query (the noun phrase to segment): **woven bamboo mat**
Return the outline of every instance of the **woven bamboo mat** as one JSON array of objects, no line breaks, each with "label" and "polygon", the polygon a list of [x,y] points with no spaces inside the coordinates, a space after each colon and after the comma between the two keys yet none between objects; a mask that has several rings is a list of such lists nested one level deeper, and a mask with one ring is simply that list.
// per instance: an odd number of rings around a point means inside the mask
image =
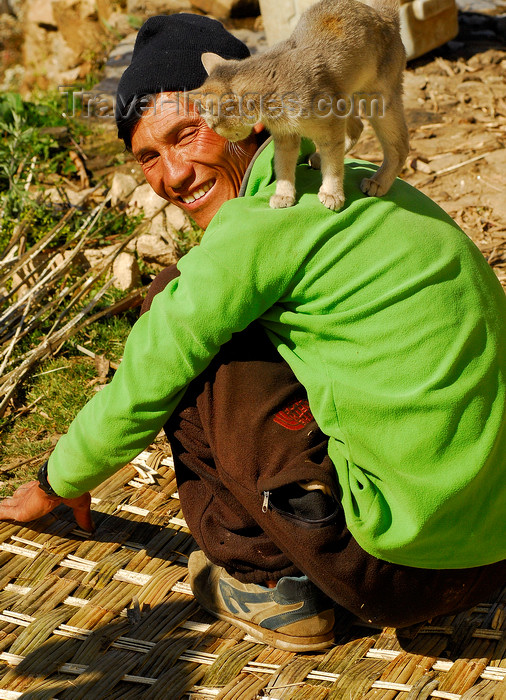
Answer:
[{"label": "woven bamboo mat", "polygon": [[378,699],[506,700],[506,591],[470,611],[402,631],[367,627],[347,618],[338,621],[335,647],[322,654],[296,654],[279,651],[258,643],[230,625],[214,619],[198,607],[186,582],[188,554],[196,547],[180,511],[172,462],[157,451],[144,454],[93,491],[93,508],[97,529],[92,541],[77,529],[66,507],[28,526],[0,522],[0,700],[19,698],[34,700],[122,699],[173,700],[258,700],[269,698],[297,700]]}]

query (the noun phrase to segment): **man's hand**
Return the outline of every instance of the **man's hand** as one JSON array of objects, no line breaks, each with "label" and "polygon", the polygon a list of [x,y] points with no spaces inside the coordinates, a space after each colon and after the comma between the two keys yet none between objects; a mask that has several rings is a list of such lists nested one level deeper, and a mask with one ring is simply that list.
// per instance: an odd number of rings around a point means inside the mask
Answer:
[{"label": "man's hand", "polygon": [[57,496],[49,496],[40,488],[37,481],[31,481],[19,487],[11,497],[0,502],[0,520],[27,522],[42,517],[50,512],[57,506],[62,503],[72,508],[76,522],[80,528],[90,533],[95,529],[90,512],[91,496],[88,492],[76,498],[68,499]]}]

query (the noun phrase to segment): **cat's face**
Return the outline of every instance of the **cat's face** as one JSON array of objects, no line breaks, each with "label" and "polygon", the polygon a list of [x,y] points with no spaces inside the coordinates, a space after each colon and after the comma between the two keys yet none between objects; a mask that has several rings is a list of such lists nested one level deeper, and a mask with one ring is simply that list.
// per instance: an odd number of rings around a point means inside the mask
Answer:
[{"label": "cat's face", "polygon": [[226,60],[216,54],[204,53],[201,58],[209,77],[197,92],[197,98],[200,112],[207,125],[218,134],[229,141],[234,142],[240,141],[248,138],[254,126],[259,121],[254,100],[248,100],[234,89],[233,74],[233,66],[240,62]]},{"label": "cat's face", "polygon": [[241,101],[238,96],[231,93],[218,94],[218,90],[212,91],[213,85],[211,82],[206,89],[210,91],[203,96],[200,106],[201,115],[208,127],[227,140],[233,142],[241,141],[248,138],[251,134],[254,123],[250,120],[244,118],[241,107]]}]

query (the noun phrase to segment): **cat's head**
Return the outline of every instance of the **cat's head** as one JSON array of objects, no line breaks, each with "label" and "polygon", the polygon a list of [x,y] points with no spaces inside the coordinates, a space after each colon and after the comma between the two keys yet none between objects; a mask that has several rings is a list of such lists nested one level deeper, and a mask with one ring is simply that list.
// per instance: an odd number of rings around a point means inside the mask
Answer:
[{"label": "cat's head", "polygon": [[236,68],[244,62],[235,60],[227,60],[214,53],[203,53],[202,62],[209,76],[200,89],[195,92],[200,112],[208,126],[221,136],[232,142],[244,140],[250,135],[255,124],[259,121],[256,101],[247,94],[247,86],[243,90],[240,79],[236,74]]}]

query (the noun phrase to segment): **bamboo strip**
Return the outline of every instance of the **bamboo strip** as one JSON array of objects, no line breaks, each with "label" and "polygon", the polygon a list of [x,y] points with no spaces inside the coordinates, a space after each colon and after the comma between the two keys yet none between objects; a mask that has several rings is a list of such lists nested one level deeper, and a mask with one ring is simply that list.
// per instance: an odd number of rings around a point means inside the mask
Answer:
[{"label": "bamboo strip", "polygon": [[[411,641],[423,631],[416,641],[420,654],[407,653],[393,630],[385,630],[378,636],[356,640],[311,659],[312,668],[303,679],[278,676],[288,656],[252,641],[255,652],[250,662],[240,660],[241,645],[250,642],[246,634],[238,644],[240,632],[221,622],[210,624],[187,619],[195,609],[189,586],[179,581],[187,570],[174,563],[175,549],[187,553],[195,546],[188,534],[168,528],[169,518],[156,515],[153,498],[175,481],[152,476],[157,483],[123,488],[129,470],[122,473],[122,479],[108,484],[96,498],[103,512],[98,521],[97,541],[72,541],[63,557],[69,523],[47,521],[39,530],[51,526],[51,533],[16,527],[7,538],[0,524],[0,540],[21,550],[22,554],[0,550],[8,565],[21,563],[30,574],[24,579],[12,577],[6,581],[1,607],[0,649],[5,638],[10,645],[14,636],[4,637],[12,630],[21,635],[40,624],[37,608],[31,609],[27,602],[39,599],[42,607],[52,588],[50,577],[70,576],[73,571],[87,582],[79,587],[79,577],[64,584],[78,588],[71,597],[63,588],[58,593],[61,603],[52,613],[68,607],[66,615],[79,614],[50,629],[45,624],[32,655],[23,654],[27,671],[18,673],[19,684],[6,685],[10,692],[44,690],[41,700],[47,700],[65,687],[64,698],[93,697],[94,672],[114,664],[114,686],[104,677],[101,696],[117,700],[134,700],[142,692],[143,698],[191,697],[248,700],[250,690],[261,694],[269,678],[280,677],[266,698],[279,693],[294,700],[321,700],[332,690],[330,697],[378,697],[387,700],[415,692],[420,680],[428,690],[427,668],[439,673],[439,687],[431,689],[430,696],[444,700],[461,700],[464,687],[480,678],[494,684],[506,681],[506,668],[482,663],[490,650],[498,649],[498,654],[487,657],[499,660],[504,656],[497,644],[504,621],[500,604],[480,606],[464,615],[445,618],[439,627],[428,625],[406,637]],[[31,676],[31,668],[43,668],[40,660],[33,666],[40,649],[43,658],[48,644],[55,642],[77,650],[61,658],[58,671],[72,676],[90,674],[75,681],[75,692],[70,693],[70,681]],[[144,517],[124,510],[121,519],[114,515],[108,526],[107,516],[117,511],[117,504],[125,501],[139,509],[148,501],[151,510]],[[234,650],[240,656],[228,686],[220,669],[229,653],[234,660]],[[459,663],[440,658],[447,644],[458,644],[461,651]],[[206,669],[216,664],[216,689],[200,681]],[[43,570],[47,572],[37,585],[24,585]],[[454,678],[450,686],[440,683],[451,670]],[[469,614],[482,614],[471,622],[482,625],[472,629]],[[48,562],[55,565],[59,567],[55,573],[47,573]],[[134,594],[140,600],[136,607],[131,605]],[[105,586],[99,592],[91,586],[96,584]],[[47,667],[49,673],[54,673],[57,666]],[[127,673],[121,663],[132,668]],[[62,568],[63,561],[73,565]],[[1,653],[0,662],[8,663]],[[25,555],[34,551],[35,558]],[[83,565],[86,570],[72,568]]]},{"label": "bamboo strip", "polygon": [[185,520],[182,518],[175,517],[170,519],[170,524],[173,524],[182,527],[187,528],[187,524]]},{"label": "bamboo strip", "polygon": [[[210,666],[218,660],[219,655],[202,652],[185,651],[179,658],[179,662],[187,662]],[[130,643],[134,650],[146,653],[156,645],[151,642],[146,642],[126,637],[120,637],[115,644],[124,647]],[[408,684],[394,683],[387,681],[375,681],[370,687],[376,689],[395,690],[401,692],[409,692],[413,686]],[[280,668],[273,664],[269,665],[251,662],[242,669],[243,672],[258,673],[273,673]],[[62,623],[59,628],[55,630],[55,634],[64,631],[78,635],[78,638],[84,639],[92,633],[91,631],[77,628]],[[340,674],[323,673],[318,671],[311,671],[307,676],[307,680],[334,681],[339,678]],[[0,660],[16,666],[23,660],[24,656],[3,652],[0,656]],[[433,691],[430,696],[444,700],[459,700],[462,695],[440,691]],[[16,614],[5,610],[3,614],[16,619],[21,623],[30,624],[35,618],[20,614]],[[489,680],[504,680],[506,676],[506,668],[492,667],[487,667],[486,673],[496,672],[496,677]],[[391,657],[393,652],[389,650],[372,650],[374,659],[378,651],[383,653],[383,657]],[[71,664],[60,668],[60,672],[76,672],[76,669],[70,671]],[[147,681],[139,677],[137,681],[131,681],[141,683]],[[84,667],[79,667],[79,673],[83,672]],[[123,680],[131,680],[126,675]],[[156,679],[150,679],[153,684]],[[450,661],[446,663],[453,665]]]},{"label": "bamboo strip", "polygon": [[14,541],[16,541],[39,549],[43,548],[44,545],[38,542],[34,542],[34,541],[19,537],[15,535],[14,535],[10,538]]},{"label": "bamboo strip", "polygon": [[[88,667],[83,665],[67,663],[59,667],[59,673],[68,673],[74,675],[80,675],[86,672]],[[16,666],[22,663],[26,657],[22,655],[12,654],[4,652],[0,654],[0,660],[5,662],[12,666]],[[149,678],[126,675],[121,679],[128,682],[140,683],[150,685],[156,682],[157,678]],[[5,690],[0,691],[5,693]]]}]

